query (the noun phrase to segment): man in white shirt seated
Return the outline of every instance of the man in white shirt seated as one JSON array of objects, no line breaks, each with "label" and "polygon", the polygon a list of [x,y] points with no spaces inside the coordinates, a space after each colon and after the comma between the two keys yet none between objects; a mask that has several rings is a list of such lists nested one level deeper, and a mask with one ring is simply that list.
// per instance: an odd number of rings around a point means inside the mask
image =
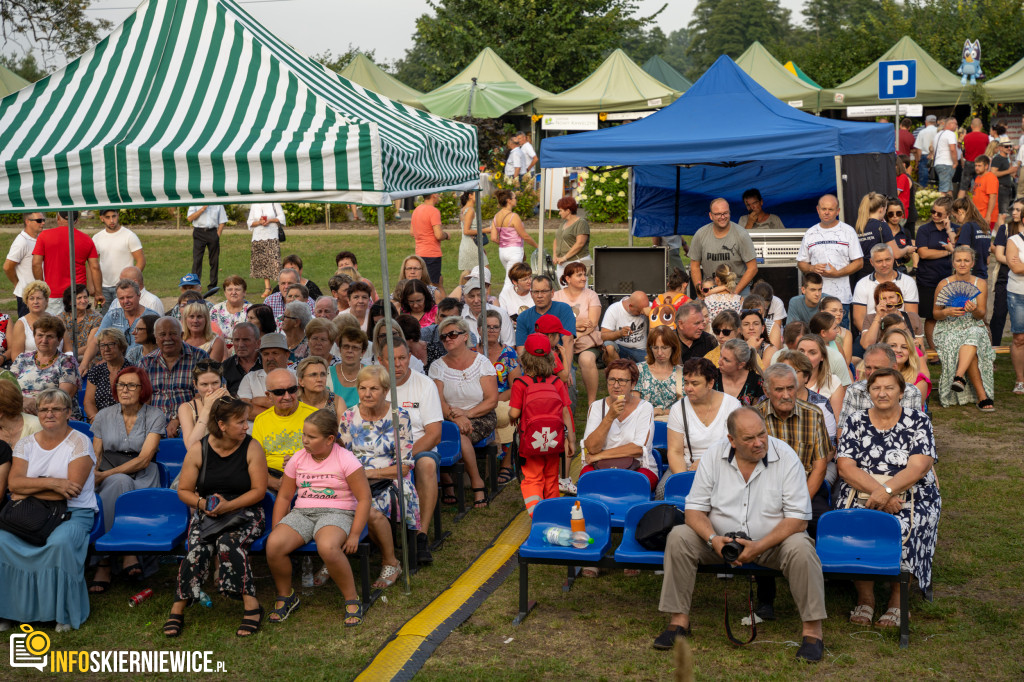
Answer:
[{"label": "man in white shirt seated", "polygon": [[267,374],[275,369],[288,369],[289,351],[284,333],[273,332],[263,335],[260,341],[260,355],[263,367],[249,372],[243,377],[238,390],[238,397],[250,406],[249,415],[250,428],[255,417],[263,411],[273,406],[273,401],[266,395],[266,380]]},{"label": "man in white shirt seated", "polygon": [[[678,637],[691,637],[690,608],[698,564],[724,564],[723,547],[734,542],[739,553],[730,564],[738,567],[748,562],[783,571],[801,617],[803,642],[795,654],[800,661],[819,662],[823,655],[822,622],[826,617],[822,568],[813,543],[805,531],[812,512],[804,468],[798,456],[785,442],[769,436],[761,415],[753,408],[743,407],[731,413],[727,421],[728,437],[713,446],[703,457],[686,500],[685,525],[676,526],[668,536],[664,558],[664,574],[659,610],[671,615],[668,628],[654,640],[655,649],[671,649]],[[739,530],[751,539],[728,537]]]},{"label": "man in white shirt seated", "polygon": [[854,290],[852,316],[857,331],[862,331],[865,317],[875,312],[874,291],[878,284],[891,281],[899,287],[903,295],[903,310],[917,313],[919,298],[918,288],[914,279],[894,269],[894,258],[890,249],[884,244],[877,244],[870,250],[870,263],[874,270],[872,274],[858,281]]}]

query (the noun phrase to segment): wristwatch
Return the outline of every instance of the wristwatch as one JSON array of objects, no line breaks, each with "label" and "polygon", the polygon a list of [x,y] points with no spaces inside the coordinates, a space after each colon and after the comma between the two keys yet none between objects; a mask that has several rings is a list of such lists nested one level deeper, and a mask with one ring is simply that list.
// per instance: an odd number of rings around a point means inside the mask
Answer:
[{"label": "wristwatch", "polygon": [[886,493],[891,496],[894,494],[892,488],[887,485],[883,485],[883,488]]},{"label": "wristwatch", "polygon": [[718,534],[712,533],[707,540],[707,544],[709,548],[713,549],[713,539],[718,536],[716,535]]}]

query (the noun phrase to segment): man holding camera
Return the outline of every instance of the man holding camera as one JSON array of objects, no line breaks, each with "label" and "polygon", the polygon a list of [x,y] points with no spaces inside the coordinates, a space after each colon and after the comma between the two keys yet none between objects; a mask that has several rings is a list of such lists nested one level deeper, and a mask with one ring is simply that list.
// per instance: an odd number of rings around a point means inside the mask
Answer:
[{"label": "man holding camera", "polygon": [[769,437],[763,419],[757,410],[745,406],[731,413],[727,422],[728,438],[712,446],[702,459],[686,502],[686,524],[673,529],[667,539],[664,561],[664,575],[659,610],[670,614],[669,627],[654,640],[655,649],[672,649],[676,638],[691,636],[689,612],[698,565],[726,563],[737,567],[748,562],[783,571],[803,622],[803,641],[795,656],[800,660],[818,663],[823,655],[822,621],[826,616],[821,565],[810,537],[804,532],[811,517],[811,503],[804,468],[796,452],[782,441]]}]

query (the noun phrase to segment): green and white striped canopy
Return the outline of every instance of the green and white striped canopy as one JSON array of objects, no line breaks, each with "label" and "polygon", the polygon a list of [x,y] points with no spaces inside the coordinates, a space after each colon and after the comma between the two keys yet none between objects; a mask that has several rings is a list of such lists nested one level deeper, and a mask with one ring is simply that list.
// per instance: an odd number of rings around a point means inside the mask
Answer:
[{"label": "green and white striped canopy", "polygon": [[476,129],[394,102],[345,79],[281,41],[232,0],[146,0],[127,20],[86,54],[42,80],[0,100],[0,211],[189,204],[297,200],[385,205],[392,199],[434,191],[477,187],[479,179]]}]

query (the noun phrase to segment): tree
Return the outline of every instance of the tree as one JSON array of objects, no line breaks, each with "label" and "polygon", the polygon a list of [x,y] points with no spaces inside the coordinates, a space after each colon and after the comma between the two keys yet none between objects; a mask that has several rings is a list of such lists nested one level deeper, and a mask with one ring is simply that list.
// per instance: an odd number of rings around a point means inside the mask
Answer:
[{"label": "tree", "polygon": [[0,0],[0,30],[5,44],[20,44],[28,52],[34,47],[39,49],[44,66],[49,69],[54,67],[60,58],[67,60],[74,59],[96,44],[112,28],[112,23],[105,20],[87,18],[86,11],[93,0]]},{"label": "tree", "polygon": [[685,74],[692,71],[692,63],[688,53],[689,46],[691,41],[691,34],[688,28],[680,28],[670,33],[666,40],[666,46],[664,51],[661,56],[664,60],[681,73]]},{"label": "tree", "polygon": [[427,0],[434,15],[424,14],[417,19],[413,46],[397,65],[397,76],[410,86],[425,90],[433,89],[455,76],[485,47],[490,46],[521,75],[536,86],[557,92],[572,86],[592,73],[607,52],[622,46],[627,38],[643,35],[657,13],[647,17],[637,16],[637,0],[504,0],[500,2],[477,0]]},{"label": "tree", "polygon": [[33,53],[27,53],[19,59],[13,55],[0,55],[0,65],[4,66],[17,75],[31,83],[38,81],[47,75],[47,72],[38,64]]},{"label": "tree", "polygon": [[[659,26],[646,31],[639,29],[628,32],[621,45],[621,49],[636,62],[641,65],[651,58],[665,52],[669,41]],[[607,58],[611,51],[610,49],[603,57]]]},{"label": "tree", "polygon": [[782,7],[777,0],[699,0],[689,27],[691,40],[688,51],[692,64],[688,76],[694,79],[706,70],[722,53],[736,59],[755,40],[765,43],[785,40],[792,32],[790,21],[790,11]]},{"label": "tree", "polygon": [[[337,72],[342,71],[352,60],[357,54],[362,53],[368,58],[376,63],[375,54],[375,50],[362,50],[350,42],[346,51],[338,55],[334,55],[330,49],[312,56],[314,60],[319,62],[331,70]],[[386,70],[386,66],[382,64],[377,64]]]}]

